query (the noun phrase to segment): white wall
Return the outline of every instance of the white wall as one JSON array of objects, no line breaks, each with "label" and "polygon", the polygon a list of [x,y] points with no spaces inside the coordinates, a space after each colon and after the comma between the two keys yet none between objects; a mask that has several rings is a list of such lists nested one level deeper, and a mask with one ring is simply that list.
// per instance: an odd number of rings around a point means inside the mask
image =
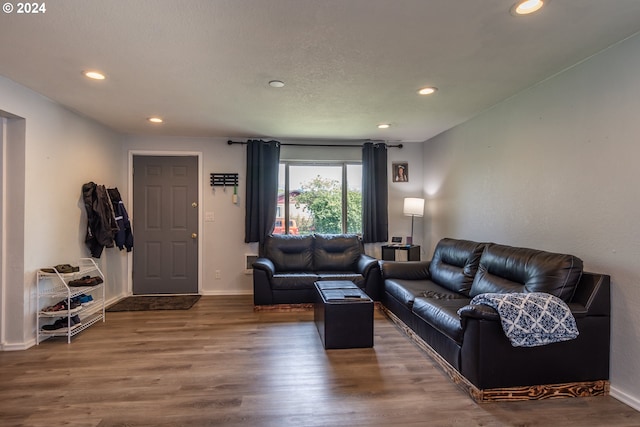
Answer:
[{"label": "white wall", "polygon": [[[225,294],[248,294],[253,293],[252,276],[245,273],[244,259],[246,254],[257,254],[257,244],[244,244],[244,230],[246,147],[241,145],[227,145],[227,139],[219,138],[193,138],[150,136],[128,136],[123,138],[123,152],[122,163],[127,164],[130,153],[152,153],[167,154],[184,152],[201,153],[203,161],[203,175],[200,183],[203,198],[202,214],[199,237],[202,251],[201,278],[201,286],[200,293],[204,295]],[[240,203],[232,204],[233,188],[211,187],[209,181],[210,173],[239,173],[238,197]],[[214,212],[214,222],[204,222],[205,212]],[[128,201],[129,197],[128,191],[121,191],[123,199]],[[128,171],[123,171],[123,179],[129,180]],[[215,270],[220,270],[220,279],[215,278]]]},{"label": "white wall", "polygon": [[639,185],[640,133],[640,36],[635,36],[502,103],[481,115],[424,143],[424,187],[428,197],[425,236],[431,251],[440,238],[451,237],[494,242],[575,254],[584,260],[585,270],[610,274],[612,289],[611,383],[614,396],[640,410],[640,189]]},{"label": "white wall", "polygon": [[[423,166],[421,161],[423,149],[422,143],[403,143],[403,148],[389,148],[388,152],[389,210],[389,240],[394,236],[402,237],[405,243],[406,237],[411,235],[411,217],[403,215],[404,197],[424,197],[423,188]],[[430,254],[425,245],[423,227],[425,218],[415,217],[414,222],[414,245],[421,245],[422,259]],[[408,182],[393,182],[392,165],[395,162],[408,163]],[[377,253],[376,257],[381,258],[381,254]],[[425,213],[427,209],[425,205]]]},{"label": "white wall", "polygon": [[[3,349],[25,348],[33,344],[35,337],[35,275],[39,268],[64,263],[73,263],[80,257],[90,256],[84,244],[84,233],[86,229],[86,216],[81,197],[81,187],[85,182],[92,181],[109,186],[122,186],[120,141],[117,134],[56,104],[44,97],[5,78],[0,77],[0,109],[24,119],[25,134],[20,147],[10,146],[12,153],[19,152],[24,162],[24,166],[9,168],[9,179],[24,186],[23,201],[16,197],[6,202],[9,207],[15,199],[21,205],[24,222],[24,247],[15,252],[16,248],[12,248],[11,258],[23,262],[23,280],[11,280],[4,283],[6,298],[2,312],[12,320],[3,325],[5,341],[1,343]],[[108,278],[107,297],[120,294],[122,283],[122,263],[127,257],[116,250],[108,250],[99,262]],[[13,224],[3,224],[10,230]]]}]

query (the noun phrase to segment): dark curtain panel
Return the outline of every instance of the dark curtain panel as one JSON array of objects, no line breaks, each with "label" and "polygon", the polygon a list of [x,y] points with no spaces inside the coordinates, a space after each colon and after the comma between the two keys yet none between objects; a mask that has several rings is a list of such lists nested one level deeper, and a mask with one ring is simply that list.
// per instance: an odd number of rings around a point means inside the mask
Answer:
[{"label": "dark curtain panel", "polygon": [[363,227],[363,241],[367,243],[384,242],[388,241],[388,196],[387,173],[387,146],[383,143],[365,143],[363,146],[363,155],[362,159],[363,171],[363,193],[362,197]]},{"label": "dark curtain panel", "polygon": [[251,140],[247,142],[246,193],[245,238],[245,242],[259,242],[262,246],[267,235],[273,231],[276,212],[280,146],[279,141],[271,141]]}]

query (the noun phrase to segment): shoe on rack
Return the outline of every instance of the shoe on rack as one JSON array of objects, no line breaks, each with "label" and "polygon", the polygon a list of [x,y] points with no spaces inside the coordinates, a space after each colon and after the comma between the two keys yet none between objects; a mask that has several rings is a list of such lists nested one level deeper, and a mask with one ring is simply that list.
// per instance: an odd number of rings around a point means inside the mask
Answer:
[{"label": "shoe on rack", "polygon": [[[52,312],[67,311],[67,300],[65,299],[52,306],[46,307],[41,311],[49,313]],[[71,312],[81,307],[81,304],[73,299],[72,299],[70,305]]]},{"label": "shoe on rack", "polygon": [[68,283],[68,286],[72,287],[76,287],[87,286],[85,283],[92,278],[89,276],[84,276],[80,278],[72,280]]},{"label": "shoe on rack", "polygon": [[90,295],[82,294],[74,298],[75,301],[80,304],[84,305],[93,302],[93,297]]},{"label": "shoe on rack", "polygon": [[65,305],[63,300],[54,305],[46,307],[42,309],[42,312],[56,312],[64,310],[66,310],[66,303]]},{"label": "shoe on rack", "polygon": [[77,266],[72,266],[69,264],[59,264],[61,265],[56,265],[54,268],[60,273],[66,274],[67,273],[79,272],[79,267]]},{"label": "shoe on rack", "polygon": [[78,266],[72,266],[69,264],[59,264],[52,268],[41,268],[40,271],[47,273],[55,273],[57,272],[63,274],[71,273],[80,271]]},{"label": "shoe on rack", "polygon": [[73,328],[82,324],[81,323],[79,316],[75,315],[69,319],[65,318],[60,318],[56,320],[53,324],[45,325],[42,326],[42,330],[47,331],[53,331],[62,329],[66,329],[69,325]]},{"label": "shoe on rack", "polygon": [[68,322],[66,318],[61,318],[57,320],[52,324],[42,326],[42,329],[46,331],[51,331],[60,329],[64,328],[68,326]]},{"label": "shoe on rack", "polygon": [[89,279],[89,286],[95,286],[99,284],[103,283],[103,279],[99,276],[96,276]]},{"label": "shoe on rack", "polygon": [[72,280],[67,284],[71,287],[94,286],[95,286],[103,282],[102,278],[99,276],[92,277],[86,276],[80,279]]}]

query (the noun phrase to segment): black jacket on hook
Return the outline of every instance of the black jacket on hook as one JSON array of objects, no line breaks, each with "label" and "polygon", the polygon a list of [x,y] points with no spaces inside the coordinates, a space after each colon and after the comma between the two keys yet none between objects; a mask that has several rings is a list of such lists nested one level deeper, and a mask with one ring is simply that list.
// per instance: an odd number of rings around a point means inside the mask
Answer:
[{"label": "black jacket on hook", "polygon": [[107,189],[108,194],[114,210],[116,223],[118,227],[118,231],[116,232],[114,237],[116,246],[121,250],[126,247],[127,252],[131,251],[133,247],[133,237],[130,220],[118,189],[114,188]]},{"label": "black jacket on hook", "polygon": [[100,258],[104,247],[114,247],[114,235],[118,230],[112,205],[106,190],[104,186],[89,182],[82,186],[83,197],[88,220],[87,233],[85,241],[90,250],[92,258]]}]

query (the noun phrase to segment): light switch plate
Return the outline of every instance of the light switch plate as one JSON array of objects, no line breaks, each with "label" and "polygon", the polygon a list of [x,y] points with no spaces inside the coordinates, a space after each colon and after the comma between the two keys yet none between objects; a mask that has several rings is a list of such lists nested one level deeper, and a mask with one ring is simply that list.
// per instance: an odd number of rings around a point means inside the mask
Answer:
[{"label": "light switch plate", "polygon": [[212,211],[209,211],[205,212],[205,222],[214,222],[214,217],[215,219],[214,212]]}]

